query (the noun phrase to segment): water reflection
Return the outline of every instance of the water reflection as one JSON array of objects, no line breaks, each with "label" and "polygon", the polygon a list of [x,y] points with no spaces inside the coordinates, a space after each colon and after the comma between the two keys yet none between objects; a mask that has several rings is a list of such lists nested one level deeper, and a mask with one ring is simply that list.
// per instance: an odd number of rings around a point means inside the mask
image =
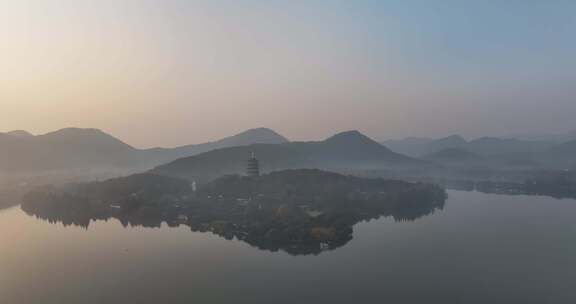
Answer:
[{"label": "water reflection", "polygon": [[405,198],[393,204],[377,204],[373,202],[357,200],[346,200],[347,204],[335,203],[329,208],[316,210],[307,205],[292,205],[280,202],[244,201],[233,201],[222,199],[198,199],[185,205],[171,204],[140,204],[136,201],[118,206],[106,206],[72,196],[60,195],[56,198],[48,198],[40,202],[25,202],[21,208],[29,215],[54,223],[60,223],[66,226],[79,226],[88,229],[92,221],[118,219],[124,227],[160,227],[164,222],[170,227],[187,226],[194,232],[209,232],[229,240],[237,239],[261,250],[276,252],[283,251],[293,255],[315,255],[344,246],[353,239],[353,226],[359,222],[391,216],[395,221],[414,221],[444,208],[445,200],[434,197]]}]

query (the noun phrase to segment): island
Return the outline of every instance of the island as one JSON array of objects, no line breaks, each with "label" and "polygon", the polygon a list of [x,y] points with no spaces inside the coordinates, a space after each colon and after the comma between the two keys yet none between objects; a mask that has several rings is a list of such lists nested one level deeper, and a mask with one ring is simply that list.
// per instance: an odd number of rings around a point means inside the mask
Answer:
[{"label": "island", "polygon": [[294,169],[274,172],[259,176],[227,175],[198,187],[187,180],[147,173],[103,181],[68,185],[60,187],[48,186],[36,189],[25,196],[21,207],[26,213],[51,222],[88,227],[91,221],[116,218],[125,226],[159,227],[164,223],[172,227],[186,225],[194,232],[209,232],[228,239],[236,239],[262,250],[286,252],[293,255],[316,254],[341,247],[352,240],[354,224],[382,217],[390,217],[397,221],[412,221],[443,209],[447,195],[443,188],[431,184],[356,177],[314,169]]}]

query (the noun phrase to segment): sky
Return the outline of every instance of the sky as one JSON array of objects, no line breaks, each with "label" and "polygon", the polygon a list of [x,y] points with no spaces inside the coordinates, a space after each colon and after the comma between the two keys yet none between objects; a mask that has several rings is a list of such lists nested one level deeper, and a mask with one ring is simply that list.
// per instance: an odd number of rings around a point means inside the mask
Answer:
[{"label": "sky", "polygon": [[410,136],[440,136],[459,133],[468,136],[563,132],[576,129],[576,1],[568,0],[354,0],[267,0],[202,0],[0,0],[0,131],[23,129],[38,134],[66,127],[99,128],[137,147],[170,146],[202,142],[233,134],[254,127],[269,127],[294,140],[321,139],[339,131],[357,129],[376,139]]}]

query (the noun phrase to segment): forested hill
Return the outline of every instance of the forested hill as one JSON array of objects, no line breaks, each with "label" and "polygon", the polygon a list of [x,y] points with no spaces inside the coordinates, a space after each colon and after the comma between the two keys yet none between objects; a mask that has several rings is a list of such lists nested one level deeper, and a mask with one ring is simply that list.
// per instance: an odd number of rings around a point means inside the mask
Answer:
[{"label": "forested hill", "polygon": [[306,168],[319,168],[329,170],[343,170],[382,169],[386,168],[403,169],[424,168],[431,165],[427,162],[395,153],[357,131],[349,131],[337,134],[323,141],[313,142],[294,142],[276,145],[261,144],[220,149],[194,156],[180,159],[153,169],[152,172],[163,175],[179,177],[200,182],[206,182],[227,174],[242,174],[245,169],[245,162],[251,153],[255,153],[261,164],[262,172],[271,172],[276,170]]}]

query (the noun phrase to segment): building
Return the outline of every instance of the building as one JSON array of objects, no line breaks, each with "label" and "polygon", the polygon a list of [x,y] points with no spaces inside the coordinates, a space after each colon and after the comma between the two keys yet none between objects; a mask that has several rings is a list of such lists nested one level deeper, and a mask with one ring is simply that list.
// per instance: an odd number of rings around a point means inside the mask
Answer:
[{"label": "building", "polygon": [[252,153],[250,159],[248,159],[247,164],[246,175],[249,177],[256,177],[260,175],[259,161],[256,158],[254,153]]}]

